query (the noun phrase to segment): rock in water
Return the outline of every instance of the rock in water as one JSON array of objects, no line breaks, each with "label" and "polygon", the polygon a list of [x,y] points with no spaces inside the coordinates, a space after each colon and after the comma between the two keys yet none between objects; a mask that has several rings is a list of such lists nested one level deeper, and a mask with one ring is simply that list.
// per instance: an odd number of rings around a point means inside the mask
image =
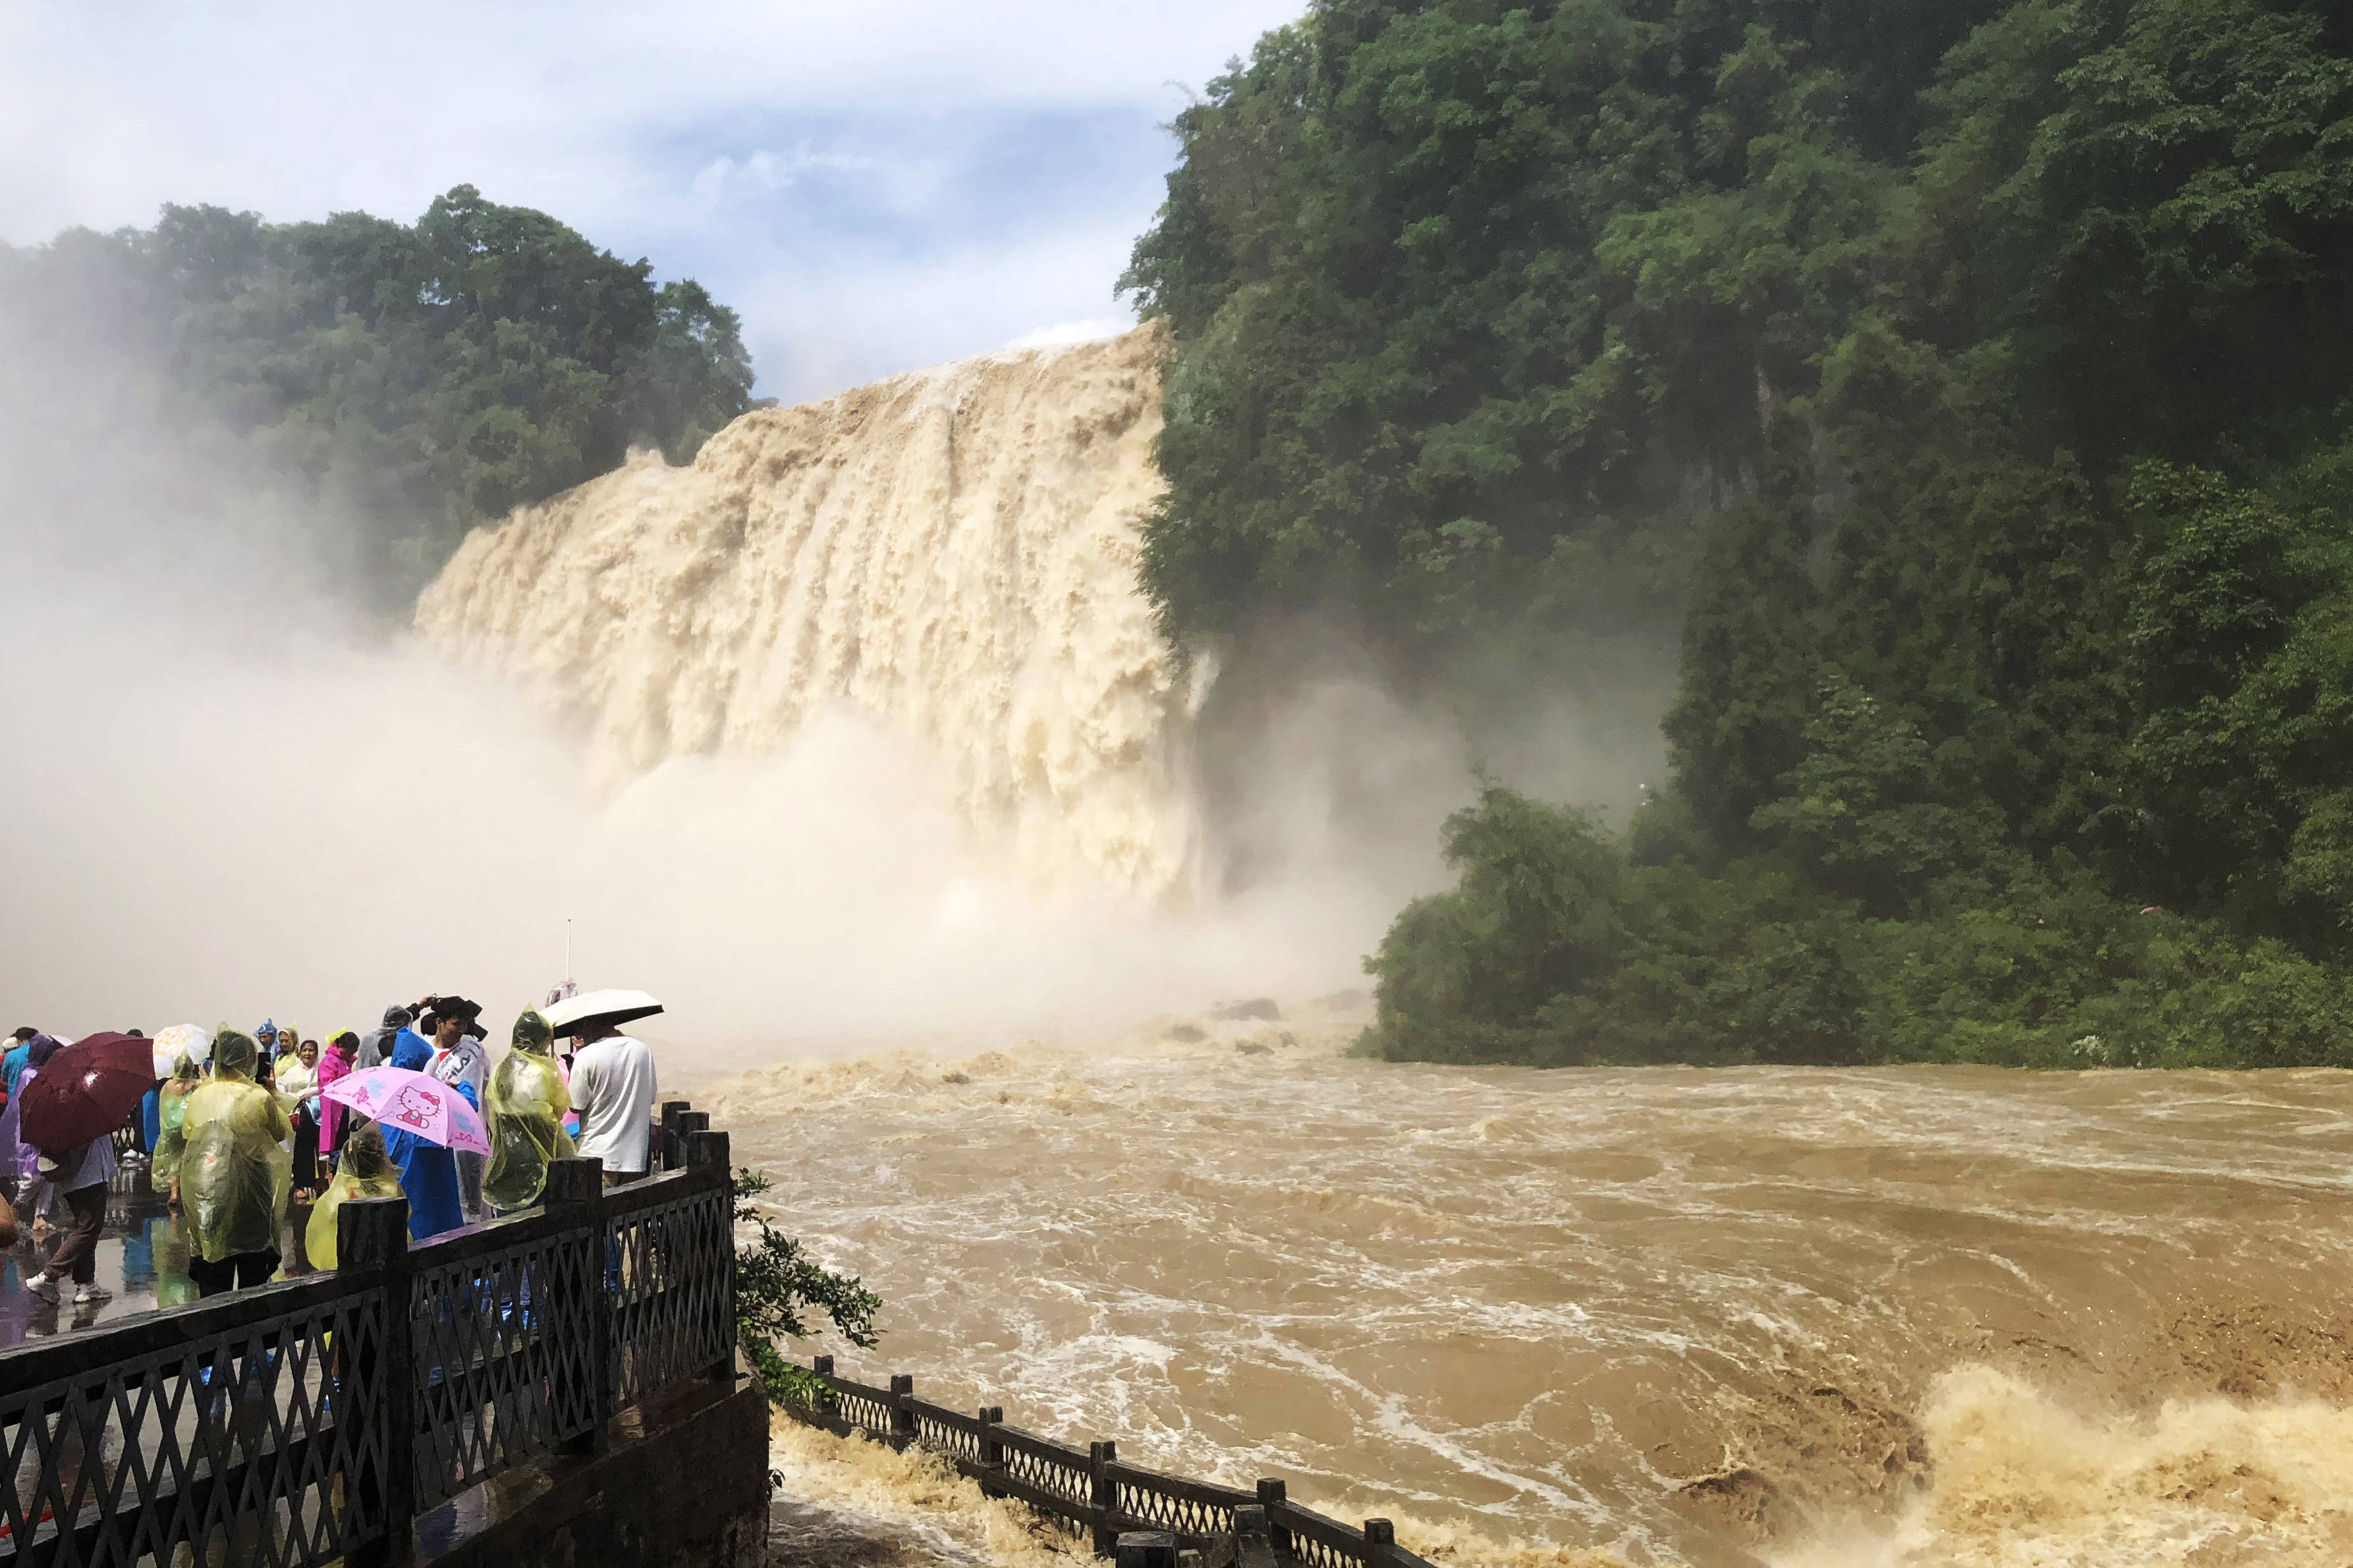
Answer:
[{"label": "rock in water", "polygon": [[1104,342],[995,354],[892,378],[816,404],[749,413],[712,437],[689,467],[670,468],[655,453],[470,536],[419,600],[414,624],[427,643],[461,661],[520,682],[592,724],[602,773],[617,780],[691,752],[772,751],[818,710],[846,701],[931,749],[946,788],[984,838],[1015,844],[1032,879],[1051,881],[1080,867],[1146,898],[1188,891],[1200,836],[1189,749],[1199,681],[1187,682],[1136,584],[1142,520],[1162,489],[1150,447],[1162,425],[1157,371],[1166,334],[1152,325]]}]

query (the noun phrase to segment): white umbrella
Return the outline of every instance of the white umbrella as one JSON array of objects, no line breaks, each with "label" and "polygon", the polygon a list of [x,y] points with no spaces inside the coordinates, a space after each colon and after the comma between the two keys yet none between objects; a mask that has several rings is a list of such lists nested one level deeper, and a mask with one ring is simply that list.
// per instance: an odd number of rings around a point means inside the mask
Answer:
[{"label": "white umbrella", "polygon": [[154,1037],[153,1059],[158,1079],[172,1076],[177,1058],[184,1053],[198,1063],[207,1060],[212,1053],[213,1037],[211,1030],[200,1025],[184,1024],[168,1026]]},{"label": "white umbrella", "polygon": [[617,1025],[664,1012],[663,1005],[645,992],[623,989],[609,989],[583,993],[549,1006],[544,1015],[554,1034],[560,1037],[575,1032],[580,1026],[601,1021]]}]

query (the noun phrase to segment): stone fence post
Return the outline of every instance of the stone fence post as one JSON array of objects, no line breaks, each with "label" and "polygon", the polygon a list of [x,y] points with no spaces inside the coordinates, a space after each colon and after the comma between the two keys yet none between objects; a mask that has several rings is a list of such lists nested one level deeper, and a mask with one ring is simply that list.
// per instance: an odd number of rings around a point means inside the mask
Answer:
[{"label": "stone fence post", "polygon": [[913,1397],[913,1374],[893,1373],[890,1377],[888,1392],[892,1397],[891,1428],[893,1446],[902,1449],[915,1442],[917,1432],[914,1413],[908,1403]]},{"label": "stone fence post", "polygon": [[1271,1549],[1278,1557],[1288,1557],[1294,1553],[1288,1530],[1275,1520],[1279,1505],[1287,1500],[1287,1483],[1280,1479],[1267,1478],[1257,1480],[1256,1492],[1261,1505],[1265,1510],[1269,1520],[1268,1540]]},{"label": "stone fence post", "polygon": [[[1001,1474],[1006,1465],[1004,1446],[997,1429],[1003,1421],[1003,1409],[997,1406],[981,1406],[976,1413],[981,1427],[979,1435],[979,1462],[987,1471]],[[978,1481],[985,1497],[1000,1498],[1006,1495],[1004,1489],[985,1476]]]},{"label": "stone fence post", "polygon": [[610,1315],[606,1303],[607,1261],[607,1223],[601,1158],[573,1157],[550,1163],[543,1201],[546,1212],[567,1230],[585,1230],[585,1236],[569,1243],[575,1254],[570,1280],[560,1281],[552,1316],[579,1333],[586,1353],[590,1426],[565,1443],[565,1452],[595,1455],[607,1450],[607,1423],[614,1412],[615,1378],[613,1374]]},{"label": "stone fence post", "polygon": [[[405,1197],[346,1199],[336,1215],[339,1272],[381,1271],[385,1293],[384,1332],[372,1351],[357,1335],[350,1351],[354,1362],[344,1375],[359,1384],[373,1382],[381,1393],[381,1405],[375,1415],[384,1436],[380,1469],[358,1476],[358,1504],[381,1512],[385,1531],[381,1538],[352,1554],[355,1568],[377,1568],[406,1561],[412,1552],[416,1509],[417,1370],[413,1312],[414,1270],[408,1249],[408,1204]],[[339,1394],[335,1407],[339,1420],[365,1418],[358,1398]]]},{"label": "stone fence post", "polygon": [[1097,1557],[1112,1557],[1117,1549],[1117,1533],[1114,1521],[1117,1499],[1115,1483],[1107,1468],[1116,1460],[1116,1446],[1114,1441],[1103,1440],[1091,1443],[1091,1504],[1096,1515],[1092,1530],[1092,1549]]},{"label": "stone fence post", "polygon": [[698,1255],[716,1272],[712,1281],[721,1299],[721,1320],[726,1326],[725,1349],[702,1373],[709,1379],[723,1383],[733,1380],[736,1341],[735,1276],[733,1235],[733,1199],[729,1133],[708,1130],[709,1114],[690,1111],[680,1118],[687,1170],[714,1174],[725,1196],[723,1220],[714,1252]]}]

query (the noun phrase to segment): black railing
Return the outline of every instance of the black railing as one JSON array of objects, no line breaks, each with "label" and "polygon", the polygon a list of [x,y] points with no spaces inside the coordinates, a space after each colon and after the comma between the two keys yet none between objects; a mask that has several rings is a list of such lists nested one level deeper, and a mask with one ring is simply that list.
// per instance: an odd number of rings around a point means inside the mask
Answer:
[{"label": "black railing", "polygon": [[613,1414],[691,1380],[733,1376],[732,1187],[727,1138],[690,1111],[674,1119],[685,1165],[607,1192],[598,1161],[557,1162],[542,1209],[408,1246],[405,1199],[352,1200],[338,1214],[340,1268],[0,1352],[0,1563],[109,1564],[193,1560],[290,1565],[395,1560],[406,1553],[415,1515],[503,1470],[554,1452],[595,1450]]},{"label": "black railing", "polygon": [[911,1376],[894,1375],[881,1388],[836,1375],[831,1356],[818,1356],[810,1366],[827,1395],[816,1405],[787,1405],[787,1412],[801,1421],[845,1436],[861,1436],[902,1449],[912,1445],[940,1455],[989,1496],[1017,1499],[1070,1533],[1089,1536],[1095,1554],[1110,1556],[1120,1534],[1166,1531],[1181,1547],[1202,1550],[1263,1534],[1275,1563],[1319,1568],[1433,1568],[1426,1560],[1396,1544],[1390,1521],[1373,1518],[1356,1527],[1288,1500],[1283,1480],[1262,1479],[1250,1491],[1164,1474],[1120,1460],[1113,1442],[1101,1441],[1082,1450],[1004,1423],[1001,1407],[985,1407],[971,1415],[916,1398]]}]

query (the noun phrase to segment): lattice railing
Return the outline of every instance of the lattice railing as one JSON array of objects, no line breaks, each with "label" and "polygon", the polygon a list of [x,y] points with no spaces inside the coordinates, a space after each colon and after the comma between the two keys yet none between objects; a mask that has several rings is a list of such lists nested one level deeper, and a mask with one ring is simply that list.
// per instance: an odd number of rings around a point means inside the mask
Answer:
[{"label": "lattice railing", "polygon": [[1190,1536],[1222,1536],[1234,1531],[1234,1509],[1259,1501],[1253,1493],[1165,1476],[1114,1462],[1108,1469],[1113,1490],[1113,1504],[1123,1518],[1137,1521],[1136,1528],[1168,1531]]},{"label": "lattice railing", "polygon": [[666,1107],[665,1143],[683,1152],[687,1164],[607,1194],[596,1161],[555,1162],[543,1210],[409,1245],[404,1200],[349,1200],[338,1216],[340,1269],[0,1351],[0,1563],[311,1565],[367,1547],[379,1558],[405,1552],[414,1515],[502,1470],[556,1451],[594,1447],[610,1415],[692,1380],[732,1377],[734,1342],[732,1181],[726,1138],[680,1103]]},{"label": "lattice railing", "polygon": [[119,1329],[18,1347],[0,1358],[0,1560],[97,1564],[222,1561],[275,1565],[325,1563],[385,1535],[387,1467],[385,1287],[380,1278],[297,1280],[224,1300],[127,1321]]},{"label": "lattice railing", "polygon": [[[418,1268],[411,1288],[410,1318],[417,1381],[417,1490],[420,1505],[432,1506],[504,1468],[554,1451],[595,1428],[599,1419],[590,1317],[601,1297],[598,1262],[585,1227],[560,1228],[543,1215],[488,1229],[514,1237],[501,1247]],[[419,1251],[420,1262],[438,1249]]]},{"label": "lattice railing", "polygon": [[1092,1527],[1092,1472],[1089,1455],[1018,1428],[1000,1426],[995,1430],[1001,1454],[1001,1470],[989,1486],[1026,1502],[1075,1533],[1085,1533]]},{"label": "lattice railing", "polygon": [[638,1403],[649,1391],[703,1374],[730,1357],[733,1344],[733,1258],[732,1190],[703,1185],[669,1194],[665,1187],[683,1178],[669,1177],[618,1190],[608,1200],[606,1289],[612,1317],[610,1377],[614,1399],[625,1405]]},{"label": "lattice railing", "polygon": [[1282,1481],[1264,1479],[1252,1492],[1164,1474],[1119,1461],[1113,1443],[1097,1442],[1083,1450],[1003,1424],[1001,1409],[990,1406],[971,1416],[916,1398],[910,1376],[895,1374],[884,1389],[837,1376],[830,1356],[819,1356],[811,1368],[828,1395],[819,1405],[787,1407],[797,1418],[841,1433],[859,1433],[902,1447],[913,1444],[941,1455],[990,1495],[1018,1499],[1060,1526],[1091,1536],[1097,1555],[1107,1555],[1122,1531],[1166,1531],[1187,1546],[1230,1545],[1238,1533],[1263,1531],[1278,1563],[1324,1568],[1431,1568],[1425,1560],[1396,1545],[1389,1521],[1374,1519],[1354,1527],[1288,1500]]},{"label": "lattice railing", "polygon": [[957,1459],[979,1462],[983,1450],[982,1435],[986,1423],[982,1420],[909,1397],[904,1407],[913,1424],[915,1441],[924,1448]]},{"label": "lattice railing", "polygon": [[830,1382],[831,1399],[822,1423],[839,1430],[857,1428],[881,1440],[891,1441],[895,1436],[896,1394],[891,1392],[869,1387],[846,1379],[837,1379]]}]

